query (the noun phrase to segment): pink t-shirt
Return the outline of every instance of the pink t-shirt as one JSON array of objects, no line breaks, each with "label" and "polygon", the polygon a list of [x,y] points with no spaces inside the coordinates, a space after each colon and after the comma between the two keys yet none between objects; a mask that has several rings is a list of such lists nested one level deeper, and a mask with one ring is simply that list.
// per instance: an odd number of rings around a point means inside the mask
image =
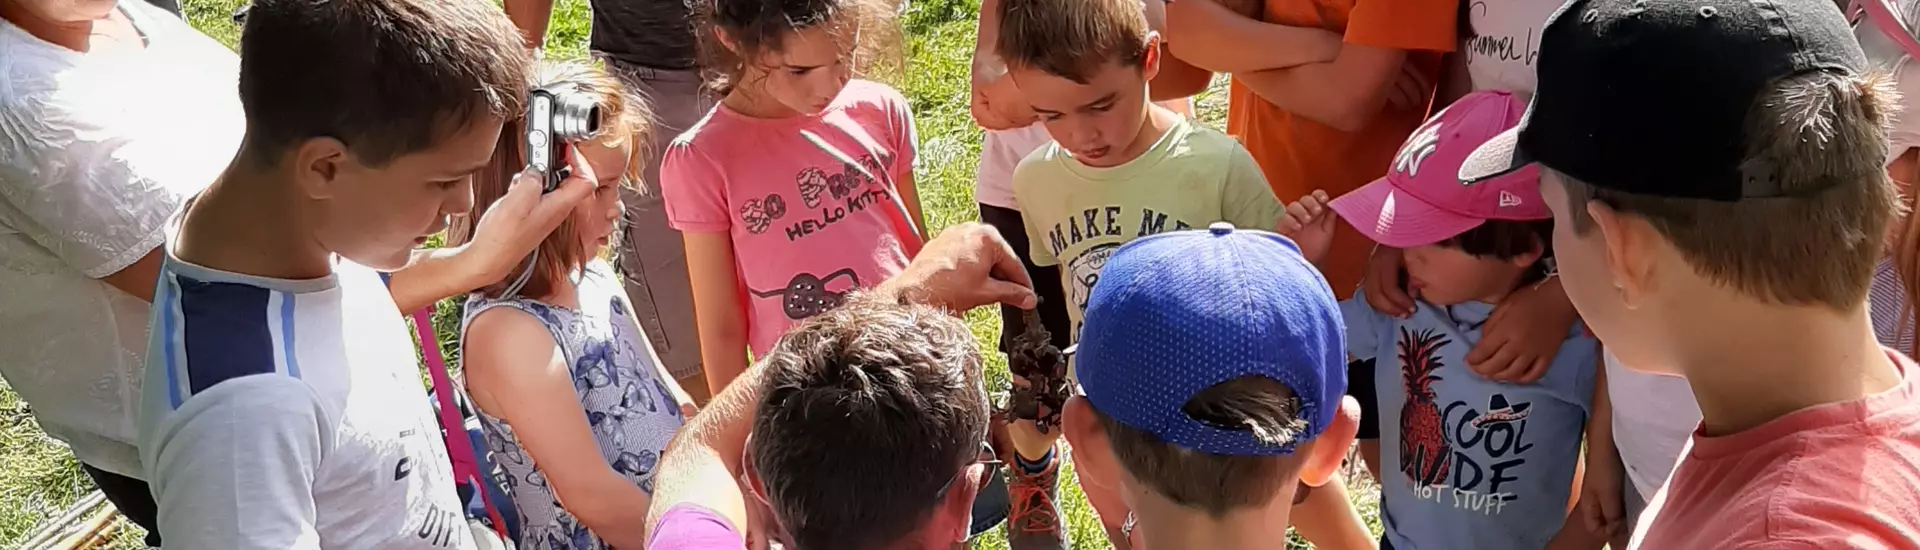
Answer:
[{"label": "pink t-shirt", "polygon": [[910,177],[917,147],[908,102],[899,92],[881,83],[855,80],[819,115],[778,119],[752,119],[719,105],[666,149],[661,168],[661,190],[671,226],[686,233],[729,233],[734,251],[748,322],[749,346],[756,356],[764,355],[792,324],[838,305],[849,291],[871,286],[899,272],[919,245],[893,184]]},{"label": "pink t-shirt", "polygon": [[1888,351],[1902,372],[1903,382],[1888,391],[1851,402],[1829,404],[1801,410],[1740,433],[1719,437],[1694,436],[1668,483],[1644,513],[1631,548],[1653,550],[1712,548],[1769,549],[1920,549],[1920,402],[1916,396],[1916,364],[1900,354]]}]

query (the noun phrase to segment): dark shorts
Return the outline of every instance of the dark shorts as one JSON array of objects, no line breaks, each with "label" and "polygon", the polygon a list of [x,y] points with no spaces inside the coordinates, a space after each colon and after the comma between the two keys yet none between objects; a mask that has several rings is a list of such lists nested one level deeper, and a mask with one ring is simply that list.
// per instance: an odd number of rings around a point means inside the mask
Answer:
[{"label": "dark shorts", "polygon": [[[1071,344],[1071,322],[1068,314],[1065,294],[1061,286],[1058,266],[1037,266],[1032,262],[1030,244],[1022,215],[1016,210],[979,203],[981,221],[997,229],[1011,246],[1025,267],[1040,299],[1038,310],[1042,323],[1049,332],[1053,344],[1063,350]],[[999,344],[1001,352],[1006,352],[1012,337],[1024,331],[1025,326],[1020,309],[1002,305],[1002,332]]]},{"label": "dark shorts", "polygon": [[157,507],[148,484],[141,480],[104,471],[82,463],[81,469],[91,477],[106,499],[116,507],[121,515],[147,532],[144,542],[148,547],[161,547],[160,535],[157,529]]},{"label": "dark shorts", "polygon": [[1351,361],[1348,365],[1348,386],[1347,395],[1354,397],[1360,406],[1361,412],[1356,439],[1363,440],[1376,440],[1380,438],[1378,402],[1376,391],[1376,360]]}]

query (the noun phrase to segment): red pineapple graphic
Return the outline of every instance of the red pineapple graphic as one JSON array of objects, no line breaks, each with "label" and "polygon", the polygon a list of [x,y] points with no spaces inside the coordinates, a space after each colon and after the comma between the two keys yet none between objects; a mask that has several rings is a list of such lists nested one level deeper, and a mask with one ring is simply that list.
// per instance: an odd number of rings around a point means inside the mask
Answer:
[{"label": "red pineapple graphic", "polygon": [[1450,341],[1443,335],[1430,330],[1414,332],[1402,329],[1397,343],[1407,401],[1401,412],[1400,468],[1416,486],[1444,484],[1451,467],[1452,451],[1443,434],[1443,420],[1432,384],[1442,379],[1435,372],[1443,366],[1438,352]]}]

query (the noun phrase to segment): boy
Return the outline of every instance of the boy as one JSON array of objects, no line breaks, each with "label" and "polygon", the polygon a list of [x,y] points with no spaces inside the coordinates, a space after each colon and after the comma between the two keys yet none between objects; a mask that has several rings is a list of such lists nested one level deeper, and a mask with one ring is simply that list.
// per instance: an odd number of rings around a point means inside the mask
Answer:
[{"label": "boy", "polygon": [[[1068,334],[1076,332],[1100,267],[1116,248],[1133,238],[1225,220],[1247,227],[1274,228],[1284,210],[1266,186],[1251,156],[1230,137],[1199,125],[1150,102],[1148,82],[1158,74],[1160,50],[1158,34],[1149,30],[1140,0],[1001,0],[997,52],[1007,65],[1009,75],[1054,140],[1022,160],[1013,173],[1014,200],[1021,207],[1032,263],[1041,267],[1057,266],[1069,316]],[[1050,487],[1055,470],[1053,444],[1058,431],[1040,432],[1032,422],[1015,422],[1009,429],[1017,455],[1011,465],[1017,484]],[[1116,496],[1088,486],[1091,500],[1116,545],[1126,542],[1117,535],[1125,506]],[[1013,493],[1046,495],[1045,489]]]},{"label": "boy", "polygon": [[1377,243],[1406,250],[1408,283],[1422,295],[1414,315],[1398,319],[1374,311],[1360,295],[1343,302],[1348,350],[1355,363],[1352,388],[1362,405],[1361,437],[1363,453],[1381,483],[1384,530],[1380,548],[1540,549],[1562,532],[1571,539],[1586,532],[1580,521],[1565,523],[1593,391],[1597,344],[1576,327],[1566,337],[1543,378],[1528,384],[1506,384],[1483,378],[1464,364],[1494,306],[1524,286],[1539,284],[1550,272],[1552,218],[1539,196],[1536,171],[1520,172],[1470,186],[1460,186],[1454,175],[1471,150],[1518,122],[1525,105],[1507,92],[1470,93],[1434,117],[1408,140],[1385,177],[1323,205],[1313,194],[1292,205],[1286,225],[1310,259],[1324,256],[1334,224],[1328,209]]},{"label": "boy", "polygon": [[1223,221],[1204,231],[1187,231],[1140,238],[1122,247],[1109,258],[1101,285],[1094,287],[1076,360],[1085,395],[1068,401],[1064,426],[1083,485],[1104,486],[1127,494],[1135,509],[1127,524],[1135,548],[1272,549],[1285,539],[1289,513],[1303,487],[1325,483],[1342,462],[1356,428],[1357,405],[1347,396],[1340,316],[1329,287],[1292,244],[1271,233],[1234,229]]},{"label": "boy", "polygon": [[[1266,0],[1223,2],[1179,0],[1167,3],[1169,44],[1178,58],[1205,70],[1232,73],[1227,132],[1240,138],[1256,159],[1277,196],[1284,201],[1297,200],[1315,187],[1343,194],[1384,174],[1396,149],[1426,117],[1439,74],[1442,55],[1456,47],[1458,0]],[[1337,233],[1330,258],[1322,268],[1339,297],[1350,295],[1359,282],[1371,247],[1359,234],[1342,228]],[[1272,64],[1278,56],[1320,54],[1329,36],[1334,51],[1325,59],[1298,65]]]},{"label": "boy", "polygon": [[1633,543],[1639,548],[1911,548],[1920,535],[1920,408],[1915,399],[1914,363],[1877,343],[1865,305],[1886,225],[1897,209],[1897,194],[1882,168],[1893,98],[1884,80],[1874,76],[1843,15],[1827,0],[1656,2],[1574,0],[1549,22],[1541,36],[1538,88],[1526,123],[1481,147],[1461,171],[1462,180],[1480,181],[1538,161],[1544,197],[1556,218],[1556,249],[1566,290],[1593,331],[1626,366],[1685,375],[1703,418],[1667,484],[1643,515]]},{"label": "boy", "polygon": [[[415,247],[471,206],[470,176],[489,162],[503,119],[519,114],[531,61],[504,16],[489,2],[431,0],[258,0],[252,5],[241,40],[239,90],[248,128],[236,159],[207,190],[187,202],[170,226],[155,295],[139,433],[140,457],[159,506],[158,525],[169,548],[470,548],[474,545],[455,497],[444,446],[420,386],[415,355],[396,301],[402,279],[396,274],[391,295],[379,273],[407,265]],[[577,163],[576,175],[551,195],[590,195],[591,172]],[[499,245],[501,234],[475,236],[475,246]],[[529,246],[496,256],[521,258]]]}]

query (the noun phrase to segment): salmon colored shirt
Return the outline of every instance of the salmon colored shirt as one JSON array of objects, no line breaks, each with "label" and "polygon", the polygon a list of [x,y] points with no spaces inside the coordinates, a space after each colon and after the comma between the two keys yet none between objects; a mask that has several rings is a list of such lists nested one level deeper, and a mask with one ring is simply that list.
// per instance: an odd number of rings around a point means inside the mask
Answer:
[{"label": "salmon colored shirt", "polygon": [[[1395,152],[1428,115],[1428,101],[1407,109],[1387,105],[1361,131],[1345,132],[1293,114],[1265,101],[1235,78],[1230,91],[1228,133],[1241,139],[1262,169],[1280,201],[1289,203],[1318,188],[1336,197],[1384,175]],[[1442,54],[1456,49],[1458,0],[1265,0],[1263,21],[1276,24],[1320,28],[1343,34],[1346,43],[1411,51],[1410,61],[1425,74],[1427,83],[1438,82]],[[1328,261],[1320,264],[1337,294],[1344,298],[1350,295],[1360,280],[1372,243],[1344,223],[1339,225]],[[1425,91],[1430,101],[1433,91],[1431,85]]]},{"label": "salmon colored shirt", "polygon": [[1913,361],[1889,350],[1902,372],[1902,382],[1893,389],[1855,401],[1824,405],[1801,410],[1740,433],[1714,438],[1696,433],[1667,484],[1643,514],[1631,548],[1649,550],[1738,549],[1920,549],[1920,395],[1916,395],[1917,370]]}]

